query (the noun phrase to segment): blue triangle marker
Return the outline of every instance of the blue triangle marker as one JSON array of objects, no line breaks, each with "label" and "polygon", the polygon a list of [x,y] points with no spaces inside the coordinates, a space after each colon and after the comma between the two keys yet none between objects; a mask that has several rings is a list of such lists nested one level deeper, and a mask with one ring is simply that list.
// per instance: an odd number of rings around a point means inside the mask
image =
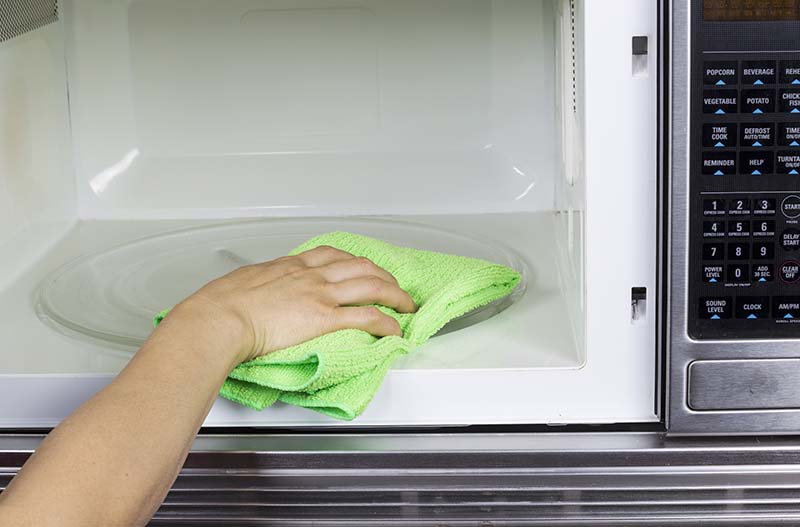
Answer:
[{"label": "blue triangle marker", "polygon": [[791,84],[796,85],[800,85],[800,79],[797,79],[793,80]]},{"label": "blue triangle marker", "polygon": [[725,114],[726,112],[722,109],[721,108],[719,109],[714,113],[720,115],[722,114]]},{"label": "blue triangle marker", "polygon": [[715,147],[725,147],[725,145],[723,143],[719,142],[718,141],[715,145]]},{"label": "blue triangle marker", "polygon": [[723,176],[724,174],[721,170],[717,170],[714,174],[716,176]]},{"label": "blue triangle marker", "polygon": [[763,85],[764,83],[759,79],[758,79],[752,84],[757,85]]},{"label": "blue triangle marker", "polygon": [[763,114],[763,111],[761,109],[757,108],[751,113],[756,114]]},{"label": "blue triangle marker", "polygon": [[796,169],[794,169],[789,172],[790,175],[796,175],[800,174]]},{"label": "blue triangle marker", "polygon": [[759,171],[761,170],[754,170],[754,171],[750,173],[753,175],[761,175],[763,174]]},{"label": "blue triangle marker", "polygon": [[712,278],[708,281],[711,283],[717,283],[717,279],[716,278]]},{"label": "blue triangle marker", "polygon": [[800,146],[800,143],[796,142],[798,141],[793,141],[789,146],[795,147]]},{"label": "blue triangle marker", "polygon": [[757,141],[751,146],[756,147],[762,147],[763,145],[758,141]]},{"label": "blue triangle marker", "polygon": [[796,108],[795,108],[789,113],[800,113],[800,109]]},{"label": "blue triangle marker", "polygon": [[719,320],[720,318],[720,316],[715,314],[710,318],[713,320]]},{"label": "blue triangle marker", "polygon": [[791,319],[795,318],[790,314],[792,313],[788,313],[782,318],[787,319]]},{"label": "blue triangle marker", "polygon": [[723,79],[722,81],[721,79],[716,82],[716,85],[720,86],[722,85],[726,85],[726,84]]},{"label": "blue triangle marker", "polygon": [[755,314],[751,314],[746,318],[749,319],[756,319],[758,318]]},{"label": "blue triangle marker", "polygon": [[763,277],[758,280],[760,282],[766,282],[766,279]]}]

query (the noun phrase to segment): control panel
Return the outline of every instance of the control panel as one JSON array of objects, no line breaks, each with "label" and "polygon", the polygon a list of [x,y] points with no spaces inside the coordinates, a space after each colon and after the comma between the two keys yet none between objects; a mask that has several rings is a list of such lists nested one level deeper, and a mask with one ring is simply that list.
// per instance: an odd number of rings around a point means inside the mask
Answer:
[{"label": "control panel", "polygon": [[[693,43],[691,75],[690,171],[689,220],[689,295],[688,326],[690,335],[697,339],[800,338],[800,33],[782,35],[778,44],[766,49],[747,34],[731,35],[721,30],[732,26],[712,19],[702,22],[704,34]],[[749,31],[772,31],[774,26],[756,23],[732,25]],[[718,45],[715,35],[730,42]],[[729,17],[730,11],[719,11]]]}]

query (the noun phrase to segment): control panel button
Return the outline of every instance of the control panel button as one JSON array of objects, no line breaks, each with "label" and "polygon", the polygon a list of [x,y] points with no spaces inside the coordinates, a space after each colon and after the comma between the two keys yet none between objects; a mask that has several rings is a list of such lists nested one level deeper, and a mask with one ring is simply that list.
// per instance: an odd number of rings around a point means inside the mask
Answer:
[{"label": "control panel button", "polygon": [[779,319],[793,319],[800,318],[800,297],[790,296],[773,297],[773,317]]},{"label": "control panel button", "polygon": [[713,320],[730,319],[732,314],[732,297],[702,297],[700,300],[700,318]]},{"label": "control panel button", "polygon": [[790,195],[783,200],[781,204],[781,210],[784,216],[790,219],[800,217],[800,196],[794,195]]},{"label": "control panel button", "polygon": [[800,60],[796,60],[792,61],[781,61],[779,69],[780,75],[780,83],[783,84],[800,85]]},{"label": "control panel button", "polygon": [[786,147],[800,147],[800,122],[795,123],[781,123],[778,127],[778,145]]},{"label": "control panel button", "polygon": [[754,237],[771,237],[775,236],[775,220],[758,220],[753,222],[753,228],[752,233]]},{"label": "control panel button", "polygon": [[749,85],[756,85],[775,84],[777,77],[777,67],[775,61],[744,61],[742,64],[742,84]]},{"label": "control panel button", "polygon": [[794,114],[800,114],[800,88],[793,88],[789,89],[784,89],[779,91],[778,101],[779,103],[778,107],[780,112]]},{"label": "control panel button", "polygon": [[724,281],[724,267],[719,264],[717,265],[707,265],[703,266],[702,276],[703,282],[710,283],[716,283]]},{"label": "control panel button", "polygon": [[720,86],[729,85],[736,85],[738,82],[738,70],[736,61],[717,61],[713,62],[708,62],[704,63],[704,84]]},{"label": "control panel button", "polygon": [[775,242],[757,242],[753,244],[753,258],[757,260],[772,260],[775,255]]},{"label": "control panel button", "polygon": [[775,124],[743,124],[741,127],[741,142],[742,146],[751,147],[766,147],[773,146],[775,141]]},{"label": "control panel button", "polygon": [[791,260],[783,262],[780,266],[779,271],[782,280],[787,283],[796,283],[800,278],[800,262]]},{"label": "control panel button", "polygon": [[738,92],[735,90],[703,90],[703,114],[709,114],[721,115],[730,114],[735,114],[738,110]]},{"label": "control panel button", "polygon": [[737,170],[736,156],[735,152],[708,152],[703,154],[702,163],[702,173],[705,175],[714,175],[718,176],[731,175],[735,174]]},{"label": "control panel button", "polygon": [[749,89],[751,90],[742,90],[741,95],[741,113],[761,115],[759,114],[773,113],[775,110],[775,90],[770,90]]},{"label": "control panel button", "polygon": [[750,272],[748,264],[732,264],[728,265],[727,272],[727,281],[733,283],[745,283],[750,281]]},{"label": "control panel button", "polygon": [[724,245],[721,243],[704,243],[702,249],[703,260],[724,260]]},{"label": "control panel button", "polygon": [[762,296],[754,297],[736,297],[735,317],[741,319],[764,319],[769,318],[770,312],[770,301],[769,297]]},{"label": "control panel button", "polygon": [[754,282],[763,283],[774,282],[774,264],[758,264],[753,266],[753,272],[752,279]]},{"label": "control panel button", "polygon": [[777,154],[776,173],[781,174],[800,175],[800,151],[796,151],[794,152],[778,152]]},{"label": "control panel button", "polygon": [[751,200],[744,198],[737,198],[729,201],[728,206],[728,213],[733,216],[743,216],[750,215],[751,211]]},{"label": "control panel button", "polygon": [[750,237],[750,221],[746,220],[737,220],[735,221],[729,221],[727,225],[727,232],[728,236],[733,237]]},{"label": "control panel button", "polygon": [[703,214],[706,216],[718,216],[723,215],[726,213],[724,200],[720,199],[704,199],[703,202]]},{"label": "control panel button", "polygon": [[770,151],[751,151],[747,152],[741,152],[740,157],[740,170],[742,174],[759,175],[771,174],[774,170],[774,153]]},{"label": "control panel button", "polygon": [[708,238],[725,237],[725,225],[723,221],[703,221],[703,237]]},{"label": "control panel button", "polygon": [[747,243],[729,243],[727,252],[729,260],[748,260],[750,256],[750,245]]},{"label": "control panel button", "polygon": [[784,250],[789,251],[797,251],[800,247],[800,229],[792,228],[786,228],[781,234],[781,245]]},{"label": "control panel button", "polygon": [[724,123],[726,124],[707,123],[703,125],[702,138],[703,136],[703,146],[707,148],[720,148],[735,147],[737,144],[737,124]]},{"label": "control panel button", "polygon": [[753,208],[753,214],[758,215],[767,216],[776,214],[776,200],[772,198],[759,198],[754,201]]}]

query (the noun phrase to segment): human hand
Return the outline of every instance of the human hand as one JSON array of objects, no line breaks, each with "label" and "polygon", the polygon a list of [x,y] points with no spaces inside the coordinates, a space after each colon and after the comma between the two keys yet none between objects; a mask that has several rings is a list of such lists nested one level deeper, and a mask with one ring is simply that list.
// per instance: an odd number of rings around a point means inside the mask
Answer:
[{"label": "human hand", "polygon": [[[234,336],[231,349],[238,363],[342,329],[351,328],[364,330],[376,336],[402,335],[396,320],[370,305],[377,304],[390,307],[401,313],[415,312],[416,307],[410,296],[400,288],[393,276],[370,261],[327,246],[321,246],[298,255],[243,267],[209,283],[174,308],[165,321],[169,323],[183,317],[199,322],[198,327],[219,328],[220,321]],[[203,320],[214,320],[214,324],[202,324]]]}]

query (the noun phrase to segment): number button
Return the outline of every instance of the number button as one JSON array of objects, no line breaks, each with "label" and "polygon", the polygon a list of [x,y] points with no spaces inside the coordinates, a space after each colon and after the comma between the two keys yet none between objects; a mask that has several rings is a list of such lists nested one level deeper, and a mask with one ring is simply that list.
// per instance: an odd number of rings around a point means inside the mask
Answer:
[{"label": "number button", "polygon": [[704,215],[709,216],[717,216],[725,214],[725,202],[721,199],[707,199],[703,201],[703,211]]},{"label": "number button", "polygon": [[750,273],[748,264],[734,264],[728,266],[727,273],[727,280],[730,282],[741,283],[750,281]]},{"label": "number button", "polygon": [[770,260],[774,258],[775,254],[775,242],[757,242],[753,244],[754,259],[761,260]]},{"label": "number button", "polygon": [[724,259],[723,247],[723,243],[707,243],[703,245],[703,249],[702,251],[704,260],[720,260]]},{"label": "number button", "polygon": [[725,226],[723,221],[704,221],[703,224],[703,235],[705,238],[724,237],[725,233]]},{"label": "number button", "polygon": [[728,207],[728,211],[730,215],[749,215],[751,212],[751,201],[748,199],[734,199],[729,202]]},{"label": "number button", "polygon": [[775,220],[760,220],[753,223],[753,237],[770,237],[775,236]]},{"label": "number button", "polygon": [[753,212],[756,215],[774,215],[776,212],[776,200],[771,198],[760,198],[755,201]]},{"label": "number button", "polygon": [[750,221],[728,221],[728,235],[732,237],[749,237],[750,233]]},{"label": "number button", "polygon": [[728,246],[728,258],[731,260],[748,260],[750,256],[750,247],[748,243],[729,243]]}]

